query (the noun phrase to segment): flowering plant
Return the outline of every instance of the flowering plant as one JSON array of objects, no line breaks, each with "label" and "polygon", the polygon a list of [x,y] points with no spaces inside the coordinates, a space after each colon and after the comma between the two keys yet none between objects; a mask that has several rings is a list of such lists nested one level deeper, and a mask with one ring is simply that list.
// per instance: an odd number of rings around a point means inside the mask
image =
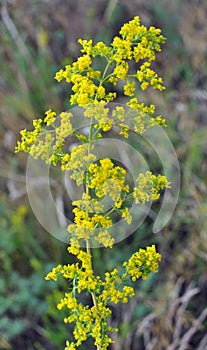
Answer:
[{"label": "flowering plant", "polygon": [[[110,333],[117,330],[109,326],[109,319],[111,314],[110,303],[126,302],[136,294],[131,284],[141,277],[146,280],[150,273],[158,271],[158,266],[161,256],[153,245],[134,253],[123,265],[121,273],[117,268],[110,272],[106,272],[104,277],[95,274],[93,268],[91,242],[94,241],[105,247],[112,247],[115,241],[109,228],[113,226],[114,213],[123,219],[130,225],[133,219],[129,209],[129,200],[134,200],[136,204],[144,204],[149,201],[156,200],[160,197],[160,190],[171,187],[165,176],[153,174],[149,171],[137,175],[135,186],[131,189],[126,180],[126,169],[118,165],[110,158],[97,159],[94,150],[98,141],[115,126],[119,128],[119,134],[128,139],[130,129],[139,135],[157,125],[166,126],[165,120],[161,115],[155,116],[155,105],[146,105],[138,100],[137,93],[139,87],[144,91],[151,85],[154,89],[163,90],[162,80],[151,67],[151,63],[156,59],[156,51],[161,51],[160,44],[166,42],[160,30],[153,27],[147,28],[141,24],[138,16],[123,25],[120,31],[120,35],[114,38],[110,46],[100,42],[93,44],[92,40],[80,40],[82,55],[72,64],[57,72],[55,77],[58,82],[64,79],[73,85],[70,100],[71,105],[76,105],[82,108],[84,117],[89,121],[88,133],[77,131],[72,124],[76,116],[70,111],[61,113],[59,119],[54,111],[48,110],[43,119],[37,119],[33,121],[33,131],[21,130],[21,139],[16,146],[16,152],[23,151],[32,155],[35,159],[42,158],[46,163],[56,166],[60,165],[61,169],[70,173],[70,177],[77,185],[84,188],[81,199],[72,201],[74,217],[73,223],[68,226],[69,238],[68,252],[76,256],[78,262],[67,265],[59,265],[46,275],[46,280],[52,279],[56,281],[61,274],[68,282],[68,290],[58,304],[57,309],[68,308],[68,316],[63,321],[67,323],[74,323],[73,341],[66,341],[65,350],[75,350],[88,338],[92,338],[97,349],[102,350],[107,349],[112,340]],[[108,104],[116,99],[116,93],[109,90],[121,82],[126,101],[125,105],[116,105],[110,109]],[[92,306],[84,305],[81,301],[81,293],[87,293],[92,299]],[[66,147],[66,138],[75,136],[77,142],[69,152]],[[103,71],[95,69],[95,61],[98,56],[103,58],[105,63]],[[106,208],[104,200],[110,196],[111,204],[110,208]]]}]

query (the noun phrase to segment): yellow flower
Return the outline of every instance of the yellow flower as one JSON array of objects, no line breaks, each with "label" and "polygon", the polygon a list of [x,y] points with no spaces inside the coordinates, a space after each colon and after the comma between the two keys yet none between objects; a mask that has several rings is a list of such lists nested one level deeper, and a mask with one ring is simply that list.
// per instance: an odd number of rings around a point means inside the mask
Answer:
[{"label": "yellow flower", "polygon": [[135,82],[126,82],[128,83],[124,85],[124,94],[127,96],[134,96],[134,92],[136,88],[135,87]]},{"label": "yellow flower", "polygon": [[101,87],[98,87],[97,92],[97,96],[99,99],[103,99],[105,95],[106,91],[105,93],[105,88],[103,86],[99,86]]},{"label": "yellow flower", "polygon": [[116,106],[114,110],[112,112],[113,120],[116,122],[121,122],[123,123],[125,119],[125,110],[123,106]]},{"label": "yellow flower", "polygon": [[62,68],[60,71],[56,72],[55,78],[59,83],[64,77],[64,72]]},{"label": "yellow flower", "polygon": [[165,88],[163,85],[163,82],[161,77],[157,77],[159,76],[151,69],[150,68],[150,63],[148,62],[146,62],[142,64],[140,68],[137,72],[136,75],[137,79],[141,82],[141,89],[144,90],[150,85],[155,89],[162,90],[166,89]]},{"label": "yellow flower", "polygon": [[79,71],[79,72],[83,72],[85,70],[91,65],[92,61],[89,55],[87,54],[88,55],[83,55],[83,56],[78,58],[77,62],[74,62],[72,67],[74,68],[72,69]]},{"label": "yellow flower", "polygon": [[165,188],[170,188],[170,182],[168,182],[165,176],[160,175],[156,176],[154,175],[149,171],[148,171],[144,174],[140,173],[136,180],[137,187],[134,188],[133,195],[136,204],[142,203],[143,204],[151,200],[155,200],[159,199],[160,195],[159,191]]},{"label": "yellow flower", "polygon": [[88,54],[86,55],[91,55],[92,51],[92,40],[85,40],[79,39],[78,41],[83,48],[82,50],[81,48],[81,52]]},{"label": "yellow flower", "polygon": [[129,209],[127,206],[126,208],[122,210],[121,215],[126,221],[128,224],[131,224],[132,220],[132,217],[130,213],[129,214]]},{"label": "yellow flower", "polygon": [[140,20],[138,16],[135,16],[134,19],[129,22],[124,24],[121,29],[119,33],[120,33],[122,37],[127,38],[130,40],[132,40],[138,33],[140,26]]},{"label": "yellow flower", "polygon": [[54,111],[53,113],[51,109],[49,109],[49,110],[45,112],[45,116],[46,115],[44,119],[44,124],[45,122],[47,126],[52,125],[56,118],[56,114]]},{"label": "yellow flower", "polygon": [[142,279],[147,279],[150,273],[152,272],[156,273],[158,270],[158,264],[161,259],[161,255],[158,253],[156,251],[155,245],[150,246],[146,250],[142,249],[140,249],[137,253],[133,254],[129,261],[124,263],[123,266],[125,266],[127,274],[131,277],[133,281],[135,281],[140,277],[142,277]]},{"label": "yellow flower", "polygon": [[127,40],[124,40],[118,37],[115,37],[111,45],[114,49],[114,53],[112,57],[113,60],[119,64],[123,62],[123,60],[129,59],[129,61],[132,57],[132,42]]},{"label": "yellow flower", "polygon": [[97,55],[109,57],[111,56],[111,50],[107,45],[102,42],[98,42],[94,47],[92,53],[93,56],[97,56]]},{"label": "yellow flower", "polygon": [[111,236],[107,230],[103,230],[105,231],[101,231],[95,238],[95,240],[102,244],[103,244],[104,247],[107,247],[112,248],[113,245],[115,240]]},{"label": "yellow flower", "polygon": [[69,341],[66,341],[66,346],[64,350],[76,350],[77,349],[74,343],[75,342],[69,343]]},{"label": "yellow flower", "polygon": [[121,191],[128,192],[129,188],[125,184],[125,178],[126,170],[118,166],[115,167],[112,161],[108,158],[100,159],[100,165],[96,164],[91,164],[88,169],[91,176],[91,180],[89,184],[88,183],[89,188],[94,188],[97,197],[102,198],[108,193],[115,202],[119,200]]},{"label": "yellow flower", "polygon": [[[129,68],[129,66],[127,62],[125,61],[121,61],[121,63],[117,65],[116,66],[114,69],[113,75],[114,74],[116,78],[121,79],[125,79],[127,75]],[[116,79],[115,81],[117,81]]]}]

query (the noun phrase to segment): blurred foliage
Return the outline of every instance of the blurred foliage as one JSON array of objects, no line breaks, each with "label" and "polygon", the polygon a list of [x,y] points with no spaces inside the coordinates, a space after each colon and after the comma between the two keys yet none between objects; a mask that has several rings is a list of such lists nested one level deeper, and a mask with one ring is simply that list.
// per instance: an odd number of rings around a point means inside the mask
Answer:
[{"label": "blurred foliage", "polygon": [[[165,0],[144,1],[90,0],[65,1],[61,0],[2,0],[0,6],[1,15],[0,28],[0,63],[1,67],[0,90],[0,220],[0,349],[43,350],[61,350],[70,330],[62,321],[62,314],[56,312],[55,301],[66,286],[60,285],[57,291],[52,283],[44,282],[44,275],[50,270],[51,266],[68,261],[69,256],[65,252],[65,246],[43,231],[34,218],[26,199],[25,174],[26,161],[23,155],[14,156],[14,148],[20,129],[28,127],[33,119],[37,117],[50,107],[60,111],[69,107],[67,90],[65,84],[57,85],[53,79],[55,71],[78,56],[79,49],[77,38],[91,38],[109,42],[120,26],[135,15],[139,15],[144,25],[161,27],[168,42],[158,58],[156,69],[164,79],[167,88],[163,96],[152,91],[140,95],[140,99],[155,104],[168,121],[167,133],[175,148],[179,159],[182,176],[181,192],[176,210],[170,223],[157,235],[151,235],[154,213],[159,210],[159,204],[154,206],[136,234],[114,246],[113,251],[105,249],[94,250],[97,270],[101,273],[121,263],[139,248],[156,241],[163,258],[159,274],[137,284],[137,296],[129,304],[113,308],[112,325],[119,325],[120,331],[111,350],[185,350],[189,349],[207,350],[207,275],[206,271],[207,253],[206,227],[207,223],[207,185],[206,181],[207,163],[207,65],[207,21],[207,4],[205,0],[176,0],[172,2]],[[146,158],[153,170],[160,171],[160,166],[156,157],[144,144],[140,144],[141,153],[145,151]],[[66,206],[67,199],[63,193],[62,203]]]},{"label": "blurred foliage", "polygon": [[[6,344],[25,332],[29,332],[32,329],[41,329],[40,321],[42,316],[47,311],[47,304],[45,299],[45,295],[53,290],[54,286],[48,284],[44,281],[44,277],[51,265],[45,252],[34,235],[27,207],[21,203],[15,211],[7,207],[9,206],[5,196],[1,195],[0,208],[0,230],[1,234],[0,247],[0,263],[1,267],[0,292],[0,333]],[[30,344],[23,341],[23,346],[19,343],[22,349]],[[8,344],[8,349],[12,348]]]}]

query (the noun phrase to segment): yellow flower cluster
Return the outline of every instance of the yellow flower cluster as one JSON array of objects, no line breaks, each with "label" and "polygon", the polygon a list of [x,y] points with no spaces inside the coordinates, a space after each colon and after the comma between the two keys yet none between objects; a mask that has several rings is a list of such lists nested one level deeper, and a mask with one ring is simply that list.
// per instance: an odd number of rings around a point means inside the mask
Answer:
[{"label": "yellow flower cluster", "polygon": [[148,67],[150,67],[150,63],[148,62],[144,62],[141,66],[136,75],[137,77],[137,78],[141,84],[141,89],[145,91],[150,84],[154,89],[164,90],[166,88],[163,86],[163,82],[161,77],[158,77],[158,76],[153,70]]},{"label": "yellow flower cluster", "polygon": [[92,198],[89,194],[87,194],[84,192],[81,199],[79,200],[73,201],[72,204],[74,206],[76,206],[81,209],[88,212],[88,213],[101,212],[99,213],[104,212],[104,207],[102,203],[98,200],[96,198]]},{"label": "yellow flower cluster", "polygon": [[73,128],[71,122],[71,118],[73,117],[72,113],[66,112],[62,112],[60,115],[60,126],[55,128],[56,132],[56,138],[59,144],[62,140],[60,139],[63,139],[69,136],[73,133]]},{"label": "yellow flower cluster", "polygon": [[[66,349],[74,348],[75,349],[84,342],[87,338],[92,337],[95,345],[100,345],[102,349],[107,349],[108,345],[113,341],[107,334],[107,333],[115,330],[107,324],[112,311],[106,306],[105,298],[103,298],[101,290],[106,289],[106,299],[110,298],[110,292],[113,292],[109,288],[110,278],[106,276],[106,280],[102,281],[100,277],[94,275],[91,264],[91,255],[83,251],[76,251],[77,257],[81,263],[72,264],[63,266],[59,265],[50,272],[46,277],[47,280],[52,279],[57,280],[59,274],[70,281],[71,288],[71,292],[66,292],[64,296],[60,301],[57,306],[59,310],[66,306],[69,312],[69,316],[64,319],[64,323],[74,323],[75,325],[73,335],[76,342],[66,342]],[[96,292],[98,295],[96,299],[96,305],[89,308],[89,306],[84,306],[76,299],[76,292],[80,293],[85,290],[88,293]],[[129,299],[126,299],[134,294],[130,287],[124,288],[122,292],[118,297],[125,302]],[[113,294],[118,293],[114,287]],[[114,276],[112,272],[110,276]]]},{"label": "yellow flower cluster", "polygon": [[153,104],[146,106],[143,102],[139,103],[137,97],[133,97],[126,103],[127,107],[121,106],[117,106],[113,109],[112,113],[112,117],[113,121],[120,129],[120,134],[123,134],[125,138],[128,138],[128,134],[130,129],[134,131],[139,134],[143,134],[148,129],[157,125],[164,126],[166,127],[166,123],[165,119],[161,116],[151,117],[155,112],[155,107]]},{"label": "yellow flower cluster", "polygon": [[[90,163],[96,160],[96,156],[93,154],[88,152],[88,144],[84,143],[74,147],[73,148],[70,155],[66,153],[62,158],[61,161],[61,170],[66,171],[72,171],[71,176],[70,174],[71,179],[75,180],[78,186],[79,186],[84,182],[85,178],[85,172],[88,167]],[[91,146],[91,151],[93,148],[93,146]]]},{"label": "yellow flower cluster", "polygon": [[[66,307],[70,315],[64,319],[64,323],[75,323],[73,334],[75,341],[71,342],[67,341],[65,349],[75,349],[84,342],[87,338],[92,337],[94,340],[94,344],[100,346],[101,349],[107,349],[112,340],[106,333],[117,330],[108,326],[108,321],[111,314],[111,310],[106,305],[111,303],[116,304],[119,302],[127,303],[129,299],[133,297],[135,292],[133,287],[126,284],[127,279],[134,281],[140,277],[147,279],[150,273],[158,271],[158,263],[161,259],[161,255],[157,253],[154,244],[145,250],[141,249],[131,257],[128,261],[123,264],[125,271],[121,276],[116,268],[110,272],[106,272],[103,281],[100,276],[95,276],[92,268],[91,259],[91,255],[82,250],[76,250],[75,254],[80,262],[69,265],[59,265],[50,272],[46,277],[47,280],[51,279],[56,280],[60,274],[70,282],[69,290],[60,301],[57,306],[59,310]],[[96,300],[95,305],[89,307],[88,305],[84,306],[77,298],[78,294],[84,291],[93,294]],[[71,245],[68,252],[73,252],[74,247]]]},{"label": "yellow flower cluster", "polygon": [[[155,60],[156,56],[155,55],[155,50],[160,51],[161,49],[160,44],[165,42],[165,38],[160,34],[161,30],[156,28],[152,26],[148,29],[144,26],[140,24],[140,20],[137,15],[136,17],[128,23],[124,24],[120,31],[121,36],[128,42],[133,42],[134,48],[133,57],[137,63],[140,59],[148,58],[150,62],[151,61]],[[134,44],[137,43],[137,45]]]},{"label": "yellow flower cluster", "polygon": [[[82,290],[86,290],[89,292],[96,291],[100,289],[100,277],[94,275],[91,264],[91,255],[77,248],[75,254],[81,263],[81,266],[79,263],[67,265],[61,266],[63,265],[59,265],[51,270],[45,278],[47,280],[53,279],[55,282],[60,274],[66,279],[72,281],[71,286],[73,292],[78,291],[79,294]],[[59,310],[64,306],[67,305],[68,308],[70,308],[69,304],[71,303],[71,299],[67,299],[70,297],[71,298],[72,294],[70,293],[66,293],[65,296],[58,305]],[[69,251],[74,253],[74,246],[73,249],[68,249]],[[75,285],[74,281],[75,279]]]},{"label": "yellow flower cluster", "polygon": [[55,79],[59,82],[64,79],[69,83],[73,83],[72,89],[73,93],[70,98],[70,102],[72,105],[76,104],[79,106],[83,107],[95,101],[105,100],[105,101],[109,102],[115,98],[116,96],[112,94],[107,95],[105,89],[101,83],[101,72],[94,70],[91,66],[92,60],[89,54],[86,54],[81,57],[77,58],[79,59],[71,65],[67,65],[64,70],[62,69],[56,73]]},{"label": "yellow flower cluster", "polygon": [[[150,68],[151,62],[155,60],[156,56],[155,52],[161,50],[160,44],[165,43],[165,38],[160,34],[161,30],[151,26],[148,30],[145,26],[141,25],[138,15],[132,20],[123,26],[120,31],[120,37],[116,36],[109,47],[101,41],[94,45],[92,40],[78,40],[82,47],[81,51],[83,54],[78,60],[71,65],[67,65],[64,70],[62,69],[56,73],[55,79],[59,82],[64,79],[69,83],[73,83],[72,90],[74,93],[70,98],[71,104],[76,104],[82,107],[86,106],[97,101],[103,101],[108,102],[112,101],[116,98],[116,94],[112,93],[106,93],[103,83],[110,82],[116,85],[119,79],[126,80],[124,87],[124,94],[127,96],[134,96],[135,90],[135,86],[134,82],[130,82],[127,77],[129,76],[138,80],[141,84],[141,87],[144,91],[150,84],[155,89],[164,90],[161,78]],[[98,56],[105,57],[107,64],[106,68],[103,73],[92,68],[93,64],[93,58]],[[133,60],[137,62],[142,61],[140,68],[135,74],[128,74],[130,66],[129,62]]]},{"label": "yellow flower cluster", "polygon": [[148,171],[144,174],[140,173],[136,180],[137,187],[134,188],[133,192],[133,196],[135,199],[135,203],[138,204],[142,203],[143,204],[151,200],[155,200],[159,199],[160,195],[159,191],[165,188],[170,188],[170,182],[168,182],[165,176],[160,175],[156,176],[154,175],[149,171]]},{"label": "yellow flower cluster", "polygon": [[83,168],[83,159],[84,161],[86,156],[87,158],[88,150],[87,146],[86,144],[82,144],[74,147],[73,148],[70,155],[68,155],[66,154],[64,158],[62,160],[62,170],[71,170]]},{"label": "yellow flower cluster", "polygon": [[112,226],[112,220],[107,213],[108,209],[105,208],[104,204],[100,202],[100,198],[104,198],[108,195],[112,199],[113,203],[109,212],[117,212],[129,225],[132,220],[128,207],[123,207],[124,200],[128,198],[129,192],[129,186],[125,184],[125,178],[126,170],[119,166],[115,166],[113,162],[108,158],[104,158],[99,161],[99,163],[93,163],[89,165],[86,176],[88,189],[94,190],[94,197],[93,199],[89,193],[83,193],[81,200],[73,201],[72,205],[77,207],[73,209],[74,217],[74,224],[70,224],[68,227],[68,232],[70,233],[70,237],[74,237],[78,240],[87,240],[93,238],[104,246],[112,248],[114,240],[107,229],[108,227]]},{"label": "yellow flower cluster", "polygon": [[[77,207],[73,209],[75,215],[74,220],[74,224],[70,224],[68,227],[68,231],[72,237],[76,237],[76,239],[80,240],[82,239],[87,240],[94,236],[97,227],[99,230],[99,234],[95,238],[98,242],[103,244],[106,247],[112,247],[114,241],[111,237],[109,233],[105,228],[112,226],[112,221],[110,217],[95,213],[96,214],[90,214],[88,210],[84,210]],[[85,201],[81,202],[77,205],[83,206],[85,203]]]},{"label": "yellow flower cluster", "polygon": [[100,166],[96,163],[90,164],[88,169],[89,175],[89,182],[88,187],[95,190],[96,197],[102,198],[108,194],[114,202],[115,207],[120,207],[122,203],[121,196],[122,193],[129,193],[129,186],[125,184],[125,178],[126,170],[118,166],[114,166],[114,163],[109,158],[105,158],[100,160]]},{"label": "yellow flower cluster", "polygon": [[95,213],[95,214],[90,217],[87,211],[81,210],[78,208],[74,208],[73,211],[75,215],[74,222],[75,222],[77,226],[89,228],[100,227],[107,227],[111,226],[112,222],[110,218],[108,217],[104,217],[103,215]]},{"label": "yellow flower cluster", "polygon": [[80,303],[78,303],[71,293],[66,293],[65,298],[61,302],[59,306],[58,304],[59,309],[65,306],[70,310],[70,316],[64,319],[64,323],[76,323],[73,331],[73,335],[76,342],[72,342],[66,341],[66,345],[65,349],[77,349],[87,338],[92,337],[95,345],[101,346],[101,349],[106,350],[109,344],[113,342],[111,338],[106,333],[117,330],[107,325],[107,322],[111,314],[110,309],[105,306],[101,301],[98,300],[97,307],[93,307],[89,308],[89,306],[84,306]]},{"label": "yellow flower cluster", "polygon": [[108,302],[112,302],[116,304],[121,301],[124,303],[128,303],[128,298],[130,298],[134,296],[134,291],[133,287],[127,286],[122,287],[122,291],[117,288],[117,287],[120,283],[120,279],[117,268],[116,270],[115,268],[112,272],[106,272],[105,275],[105,281],[102,283],[103,289],[101,296],[101,299],[108,303]]},{"label": "yellow flower cluster", "polygon": [[47,164],[51,163],[55,165],[59,162],[61,162],[62,157],[65,156],[63,149],[66,137],[70,136],[73,132],[71,121],[70,121],[73,116],[70,112],[64,112],[60,114],[59,121],[59,126],[54,124],[57,120],[56,113],[49,110],[45,114],[45,119],[37,119],[33,121],[34,130],[28,131],[25,129],[20,132],[21,136],[21,141],[18,141],[15,151],[18,152],[22,151],[30,153],[35,159],[42,158]]},{"label": "yellow flower cluster", "polygon": [[[78,40],[82,47],[82,56],[77,59],[72,65],[68,65],[57,73],[55,78],[59,81],[65,79],[68,83],[72,83],[72,89],[73,93],[70,99],[71,104],[76,104],[86,109],[83,115],[97,123],[93,126],[98,129],[95,134],[97,138],[101,137],[100,130],[106,132],[110,130],[114,122],[117,123],[120,129],[120,134],[127,138],[129,130],[132,124],[135,132],[142,133],[148,128],[158,124],[165,125],[165,120],[161,116],[150,118],[148,116],[154,114],[154,106],[147,107],[142,103],[138,103],[135,95],[136,89],[135,82],[130,80],[132,78],[140,82],[142,90],[151,85],[159,90],[163,90],[162,81],[150,67],[151,63],[156,57],[155,52],[160,50],[160,44],[165,42],[164,37],[160,34],[160,30],[153,27],[147,28],[140,24],[139,16],[135,18],[121,28],[120,33],[120,37],[116,36],[109,47],[102,42],[93,45],[92,40]],[[88,157],[88,161],[81,162],[81,157],[79,157],[84,148],[83,144],[73,150],[71,156],[63,151],[64,139],[75,132],[79,141],[88,142],[83,135],[79,135],[73,130],[71,122],[72,114],[64,112],[60,114],[60,127],[54,126],[56,118],[56,113],[48,109],[44,119],[38,119],[33,122],[35,128],[31,133],[25,130],[21,131],[22,141],[17,143],[16,152],[22,151],[29,152],[33,157],[38,158],[40,157],[48,163],[52,163],[53,165],[62,164],[62,170],[68,170],[72,171],[72,178],[76,181],[78,185],[82,184],[84,180],[84,172],[89,162],[96,160],[93,155],[85,154],[84,157]],[[124,94],[130,98],[127,104],[130,109],[128,116],[128,121],[125,114],[116,111],[112,111],[113,118],[109,117],[109,109],[105,107],[108,102],[113,101],[116,97],[116,93],[106,92],[104,85],[108,82],[116,84],[119,79],[125,80],[125,84],[123,86]],[[93,69],[93,61],[96,56],[101,56],[106,58],[106,66],[104,72]],[[140,67],[135,74],[128,74],[131,60],[138,62],[143,60],[145,61],[140,63]],[[136,110],[135,116],[130,112]],[[51,129],[45,130],[45,125]]]},{"label": "yellow flower cluster", "polygon": [[158,264],[161,259],[161,255],[158,253],[156,251],[155,245],[150,246],[152,247],[148,246],[146,250],[144,249],[140,249],[139,251],[132,255],[132,256],[127,263],[126,261],[123,265],[126,269],[126,274],[132,277],[132,281],[136,281],[140,276],[144,280],[146,280],[151,272],[157,273],[158,269]]},{"label": "yellow flower cluster", "polygon": [[101,230],[95,238],[95,240],[101,244],[105,247],[107,247],[112,248],[115,240],[111,236],[109,232],[110,231],[105,230]]},{"label": "yellow flower cluster", "polygon": [[[93,120],[94,122],[94,126],[96,129],[103,130],[104,132],[108,131],[112,128],[113,122],[108,116],[109,114],[109,108],[106,108],[107,103],[104,101],[94,101],[93,105],[92,103],[88,105],[85,107],[84,116]],[[97,121],[97,125],[96,123]]]},{"label": "yellow flower cluster", "polygon": [[134,92],[136,89],[135,83],[134,81],[132,82],[127,82],[124,86],[124,94],[127,96],[134,96]]},{"label": "yellow flower cluster", "polygon": [[21,151],[28,152],[30,151],[31,147],[31,145],[35,144],[43,128],[42,123],[42,119],[38,119],[33,121],[34,130],[30,132],[25,129],[21,130],[20,133],[21,137],[21,141],[19,141],[17,142],[17,146],[15,149],[15,151],[16,153]]},{"label": "yellow flower cluster", "polygon": [[126,207],[122,210],[121,209],[121,214],[122,218],[124,218],[127,223],[130,224],[131,224],[132,220],[132,217],[130,213],[129,214],[129,209],[130,208]]},{"label": "yellow flower cluster", "polygon": [[52,123],[52,126],[56,118],[56,113],[50,109],[47,111],[46,111],[44,120],[44,124],[45,122],[47,126],[50,126]]}]

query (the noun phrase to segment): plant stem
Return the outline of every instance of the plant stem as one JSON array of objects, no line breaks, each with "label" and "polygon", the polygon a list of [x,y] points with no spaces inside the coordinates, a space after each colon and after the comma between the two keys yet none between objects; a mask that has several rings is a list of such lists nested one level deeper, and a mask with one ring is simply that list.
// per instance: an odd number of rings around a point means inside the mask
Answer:
[{"label": "plant stem", "polygon": [[[91,150],[91,145],[93,130],[93,118],[91,118],[90,123],[89,135],[88,139],[89,143],[88,144],[88,154],[90,154]],[[93,270],[92,261],[92,257],[90,243],[88,238],[86,241],[86,250],[87,252],[90,256],[90,266],[91,270]],[[92,298],[93,302],[93,303],[96,309],[97,309],[97,303],[95,294],[92,292],[91,293]],[[89,188],[87,183],[86,186],[86,194],[89,194]]]},{"label": "plant stem", "polygon": [[111,73],[110,75],[106,77],[106,75],[107,71],[110,66],[112,62],[110,61],[108,61],[108,62],[103,73],[102,77],[100,81],[100,85],[99,85],[100,87],[103,83],[108,77],[112,75]]},{"label": "plant stem", "polygon": [[[91,118],[90,121],[90,126],[88,138],[88,155],[90,154],[91,150],[91,144],[93,140],[93,118]],[[86,241],[86,250],[87,252],[90,256],[90,266],[91,270],[93,270],[92,261],[92,257],[90,243],[88,238]],[[107,78],[106,75],[108,69],[111,63],[110,61],[109,61],[105,68],[104,72],[103,73],[101,81],[100,79],[99,88]],[[94,306],[96,309],[97,310],[98,308],[97,303],[96,296],[92,291],[91,294]],[[88,181],[86,181],[86,194],[89,194],[89,190]],[[101,346],[96,344],[97,350],[101,350]]]}]

